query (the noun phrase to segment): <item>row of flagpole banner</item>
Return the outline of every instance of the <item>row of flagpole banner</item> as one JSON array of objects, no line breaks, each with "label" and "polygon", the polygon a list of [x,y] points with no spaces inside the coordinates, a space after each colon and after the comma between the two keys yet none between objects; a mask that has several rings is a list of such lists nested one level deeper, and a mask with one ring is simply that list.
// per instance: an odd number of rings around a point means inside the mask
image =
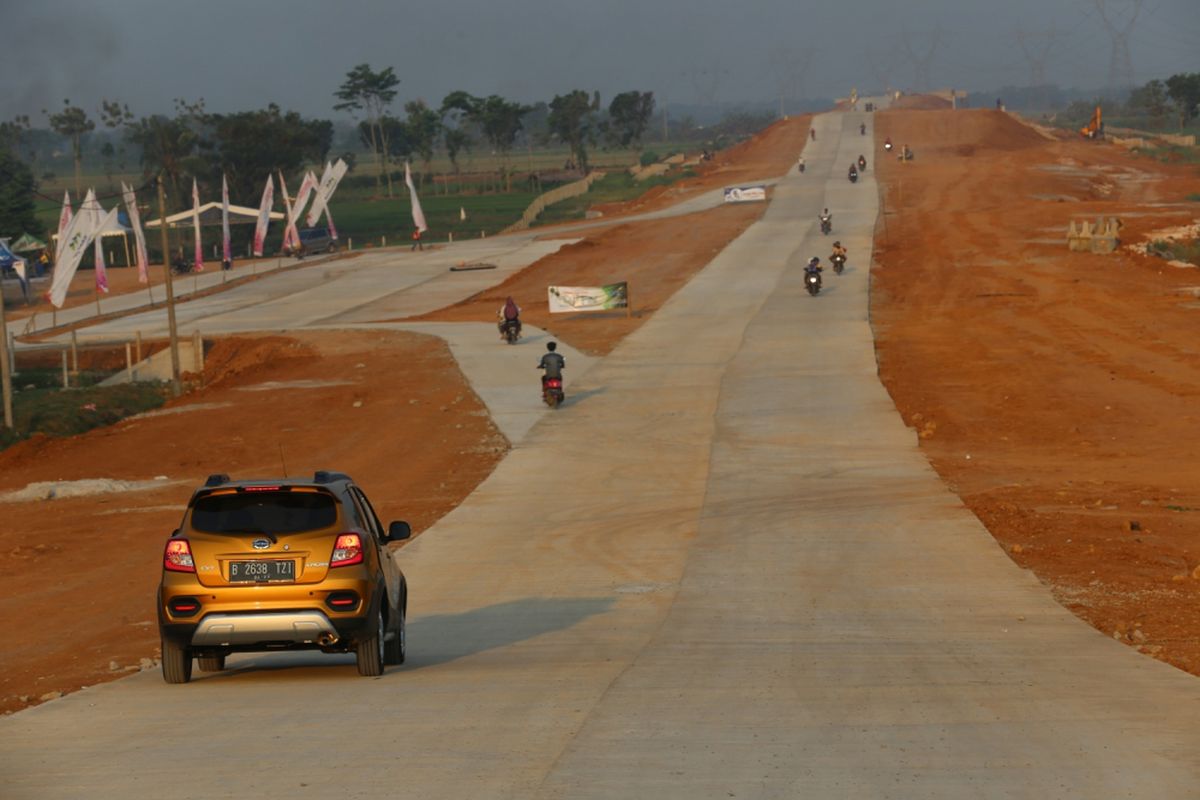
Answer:
[{"label": "row of flagpole banner", "polygon": [[[105,212],[90,188],[77,212],[72,212],[69,191],[65,193],[58,229],[53,279],[47,296],[55,307],[62,308],[70,284],[88,247],[94,246],[95,284],[98,292],[108,293],[107,275],[101,242],[101,234],[118,228],[118,205]],[[349,167],[340,159],[334,163],[327,162],[320,180],[310,171],[304,175],[294,206],[288,194],[282,171],[278,176],[285,206],[285,229],[282,247],[284,251],[297,249],[301,243],[296,223],[308,205],[306,225],[312,228],[324,214],[331,238],[338,238],[328,204]],[[122,182],[122,196],[136,240],[138,276],[141,283],[148,283],[148,257],[145,237],[134,189]],[[268,175],[260,203],[253,243],[253,254],[261,258],[274,201],[273,176]],[[191,223],[194,229],[194,270],[202,271],[204,267],[201,232],[199,187],[193,180]],[[227,180],[222,175],[222,256],[227,263],[232,261],[229,215],[229,195]],[[406,166],[406,175],[412,195],[414,223],[424,232],[424,219]]]}]

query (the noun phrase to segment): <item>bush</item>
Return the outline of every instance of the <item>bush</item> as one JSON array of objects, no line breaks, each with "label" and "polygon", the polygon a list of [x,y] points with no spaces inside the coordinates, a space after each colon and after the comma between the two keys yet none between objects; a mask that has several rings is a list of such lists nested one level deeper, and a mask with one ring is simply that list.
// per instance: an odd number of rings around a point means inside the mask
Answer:
[{"label": "bush", "polygon": [[644,167],[648,166],[660,160],[658,155],[655,151],[647,150],[642,153],[639,159],[640,165]]}]

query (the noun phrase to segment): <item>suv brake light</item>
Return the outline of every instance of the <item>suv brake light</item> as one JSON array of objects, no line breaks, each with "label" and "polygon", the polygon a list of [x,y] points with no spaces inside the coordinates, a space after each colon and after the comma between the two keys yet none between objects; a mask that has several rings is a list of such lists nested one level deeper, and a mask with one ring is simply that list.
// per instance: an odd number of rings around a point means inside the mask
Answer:
[{"label": "suv brake light", "polygon": [[357,564],[363,562],[363,550],[360,535],[352,533],[346,533],[338,536],[330,560],[330,568]]},{"label": "suv brake light", "polygon": [[171,539],[167,543],[164,555],[164,568],[169,571],[186,572],[195,572],[194,561],[190,549],[189,542],[185,539]]}]

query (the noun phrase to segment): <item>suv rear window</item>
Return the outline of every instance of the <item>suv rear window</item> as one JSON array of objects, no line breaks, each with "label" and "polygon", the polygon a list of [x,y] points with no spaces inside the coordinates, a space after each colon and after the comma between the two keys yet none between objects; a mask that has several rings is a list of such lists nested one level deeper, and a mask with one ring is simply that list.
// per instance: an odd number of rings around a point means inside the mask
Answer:
[{"label": "suv rear window", "polygon": [[197,500],[191,512],[191,527],[198,531],[213,533],[256,533],[287,534],[322,529],[334,525],[337,520],[337,500],[327,493],[278,491],[211,495]]}]

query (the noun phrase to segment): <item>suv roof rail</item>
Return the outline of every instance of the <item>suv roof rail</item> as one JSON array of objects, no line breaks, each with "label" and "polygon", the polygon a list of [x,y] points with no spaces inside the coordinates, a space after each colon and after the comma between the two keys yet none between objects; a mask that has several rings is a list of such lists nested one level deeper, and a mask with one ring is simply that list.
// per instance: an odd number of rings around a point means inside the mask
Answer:
[{"label": "suv roof rail", "polygon": [[314,473],[313,482],[320,484],[329,483],[341,480],[349,481],[353,480],[347,475],[340,472],[333,472],[325,470],[319,470]]},{"label": "suv roof rail", "polygon": [[229,482],[230,478],[228,474],[210,474],[206,480],[204,485],[207,487],[211,487],[220,485]]}]

